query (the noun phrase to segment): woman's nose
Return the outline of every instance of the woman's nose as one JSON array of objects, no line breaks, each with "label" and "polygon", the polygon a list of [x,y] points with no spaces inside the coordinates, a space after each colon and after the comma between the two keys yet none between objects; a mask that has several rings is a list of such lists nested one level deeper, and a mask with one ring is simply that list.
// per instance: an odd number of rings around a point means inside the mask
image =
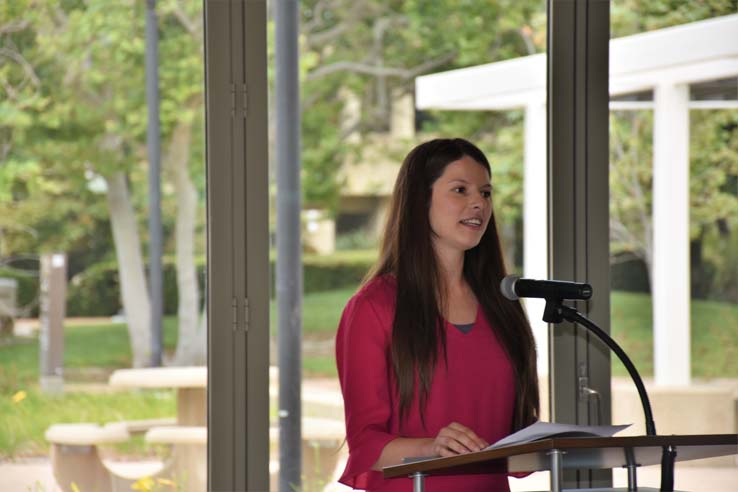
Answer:
[{"label": "woman's nose", "polygon": [[472,208],[477,209],[482,209],[485,204],[485,200],[481,193],[476,193],[478,194],[473,194],[471,200],[471,204]]}]

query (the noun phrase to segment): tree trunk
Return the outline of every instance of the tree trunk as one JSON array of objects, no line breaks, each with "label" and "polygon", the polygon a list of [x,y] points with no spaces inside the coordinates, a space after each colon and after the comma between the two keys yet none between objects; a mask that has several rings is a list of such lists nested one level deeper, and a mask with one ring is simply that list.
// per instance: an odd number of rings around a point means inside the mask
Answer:
[{"label": "tree trunk", "polygon": [[177,213],[175,233],[176,237],[176,262],[178,293],[178,339],[175,357],[173,361],[173,365],[191,365],[204,364],[206,360],[205,330],[199,322],[199,292],[195,262],[195,223],[197,208],[197,193],[189,172],[189,161],[192,124],[188,121],[182,121],[175,128],[167,155],[167,168],[174,182],[177,205]]},{"label": "tree trunk", "polygon": [[126,177],[121,171],[105,178],[107,183],[107,198],[116,253],[123,305],[127,322],[134,367],[144,367],[150,365],[151,341],[150,318],[150,303],[135,214],[131,202]]}]

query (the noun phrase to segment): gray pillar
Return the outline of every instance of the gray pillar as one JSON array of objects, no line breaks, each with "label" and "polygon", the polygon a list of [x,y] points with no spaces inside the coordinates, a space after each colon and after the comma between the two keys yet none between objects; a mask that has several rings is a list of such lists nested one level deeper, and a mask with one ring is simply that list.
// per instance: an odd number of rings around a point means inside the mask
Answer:
[{"label": "gray pillar", "polygon": [[269,491],[269,312],[267,98],[267,20],[265,0],[204,0],[207,188],[208,348],[208,492]]},{"label": "gray pillar", "polygon": [[279,488],[280,492],[291,492],[301,489],[301,350],[302,308],[302,275],[300,233],[301,188],[300,183],[300,124],[298,39],[299,33],[299,3],[295,0],[278,0],[275,4],[275,73],[277,188],[277,244],[276,287],[278,312],[279,418],[279,453],[280,459]]},{"label": "gray pillar", "polygon": [[[592,301],[577,303],[576,308],[608,333],[610,324],[609,262],[608,113],[609,2],[600,0],[548,0],[548,116],[549,268],[550,278],[586,282],[593,286],[594,295]],[[564,323],[550,326],[550,366],[551,417],[554,422],[585,424],[610,422],[610,355],[607,347],[583,328]],[[564,488],[609,487],[612,482],[610,470],[568,471],[564,471]],[[601,394],[598,401],[583,397],[579,385],[585,385]]]},{"label": "gray pillar", "polygon": [[40,386],[43,391],[50,393],[61,393],[63,389],[64,320],[65,316],[66,292],[66,255],[62,253],[41,255],[41,275],[40,279],[41,301],[39,344],[40,366]]}]

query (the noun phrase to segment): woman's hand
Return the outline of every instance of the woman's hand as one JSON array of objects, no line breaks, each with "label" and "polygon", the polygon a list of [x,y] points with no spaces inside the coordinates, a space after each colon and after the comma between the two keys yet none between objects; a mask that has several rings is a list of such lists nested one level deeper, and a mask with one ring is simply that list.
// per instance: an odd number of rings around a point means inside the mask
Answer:
[{"label": "woman's hand", "polygon": [[429,455],[439,455],[443,457],[453,456],[482,450],[488,446],[489,444],[470,429],[456,422],[453,422],[440,430],[438,434],[430,445],[432,447]]}]

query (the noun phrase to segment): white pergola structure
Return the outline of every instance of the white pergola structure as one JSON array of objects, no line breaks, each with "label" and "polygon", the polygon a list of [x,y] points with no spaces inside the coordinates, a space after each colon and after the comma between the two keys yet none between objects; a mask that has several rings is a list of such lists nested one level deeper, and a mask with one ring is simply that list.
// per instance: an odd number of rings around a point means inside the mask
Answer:
[{"label": "white pergola structure", "polygon": [[[610,40],[609,89],[611,97],[653,91],[653,101],[611,101],[611,109],[653,109],[653,254],[652,285],[655,382],[660,385],[688,385],[690,381],[690,287],[689,256],[689,109],[738,108],[738,101],[690,101],[690,85],[730,78],[738,77],[738,15],[731,15]],[[525,108],[524,219],[524,276],[531,278],[547,278],[546,87],[546,54],[539,54],[521,58],[419,77],[416,81],[416,108],[421,109],[464,110],[507,110]],[[526,305],[539,349],[539,373],[548,373],[547,326],[541,321],[544,301],[528,300]]]}]

